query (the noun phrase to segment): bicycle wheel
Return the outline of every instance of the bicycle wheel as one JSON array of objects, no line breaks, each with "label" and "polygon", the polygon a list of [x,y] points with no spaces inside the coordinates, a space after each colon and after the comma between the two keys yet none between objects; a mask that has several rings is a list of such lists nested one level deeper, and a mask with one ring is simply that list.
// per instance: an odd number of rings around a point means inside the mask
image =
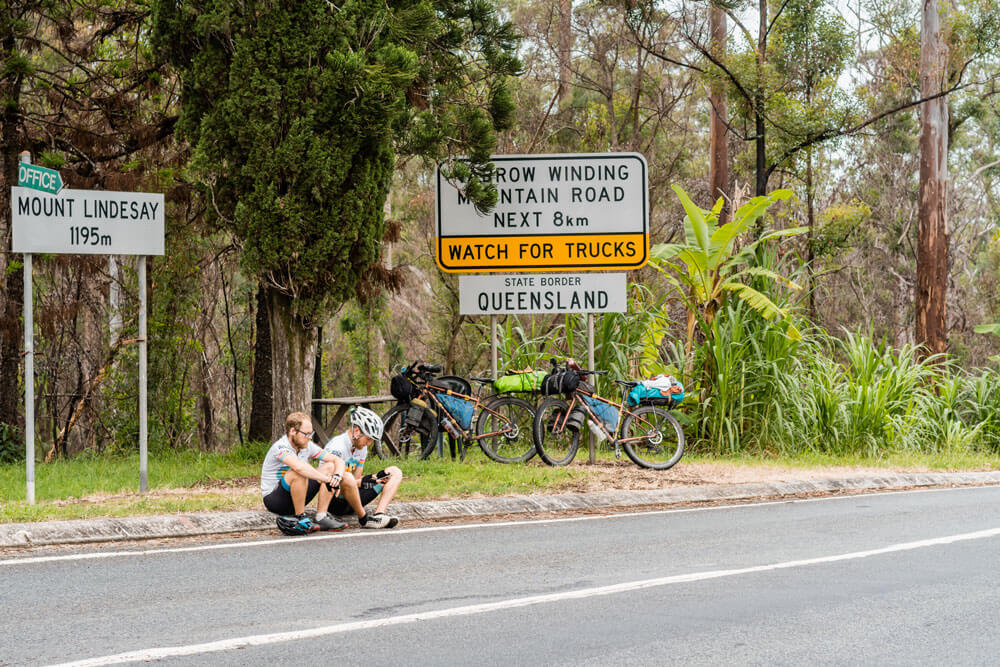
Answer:
[{"label": "bicycle wheel", "polygon": [[[415,427],[407,423],[406,417],[411,405],[399,404],[390,409],[382,418],[384,426],[381,442],[373,443],[373,453],[380,458],[405,458],[412,457],[426,458],[435,448],[440,433],[436,420],[421,418],[419,426]],[[419,406],[412,409],[422,410]]]},{"label": "bicycle wheel", "polygon": [[[478,416],[476,430],[479,446],[490,459],[502,463],[515,463],[527,461],[534,456],[536,452],[532,432],[535,409],[533,405],[524,399],[510,396],[500,396],[488,401]],[[483,437],[487,433],[496,434]]]},{"label": "bicycle wheel", "polygon": [[533,434],[535,447],[539,456],[548,464],[554,466],[563,466],[569,464],[576,455],[580,440],[580,433],[578,429],[573,429],[566,426],[568,405],[563,399],[556,397],[548,397],[537,408],[533,423]]},{"label": "bicycle wheel", "polygon": [[684,451],[685,439],[681,426],[670,412],[662,408],[654,406],[642,406],[627,414],[622,426],[622,438],[643,438],[624,442],[622,446],[630,459],[641,467],[662,470],[670,468],[680,460]]}]

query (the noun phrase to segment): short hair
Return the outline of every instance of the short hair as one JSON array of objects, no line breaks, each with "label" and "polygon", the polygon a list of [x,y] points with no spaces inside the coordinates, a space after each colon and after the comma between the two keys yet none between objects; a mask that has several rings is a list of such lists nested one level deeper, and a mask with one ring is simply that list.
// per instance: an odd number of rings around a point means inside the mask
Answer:
[{"label": "short hair", "polygon": [[285,432],[286,434],[293,429],[299,430],[302,425],[306,420],[311,422],[311,418],[307,413],[297,411],[291,413],[286,417],[285,424]]}]

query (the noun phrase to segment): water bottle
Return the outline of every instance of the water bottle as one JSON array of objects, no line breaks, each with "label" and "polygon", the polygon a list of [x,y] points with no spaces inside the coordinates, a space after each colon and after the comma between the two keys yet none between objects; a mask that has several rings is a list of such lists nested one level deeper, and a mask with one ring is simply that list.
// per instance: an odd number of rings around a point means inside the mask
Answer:
[{"label": "water bottle", "polygon": [[602,441],[607,439],[607,437],[602,429],[596,424],[592,421],[588,421],[588,426],[591,432],[596,438],[598,442]]},{"label": "water bottle", "polygon": [[451,421],[446,419],[441,422],[447,432],[456,440],[460,440],[463,438],[463,434]]}]

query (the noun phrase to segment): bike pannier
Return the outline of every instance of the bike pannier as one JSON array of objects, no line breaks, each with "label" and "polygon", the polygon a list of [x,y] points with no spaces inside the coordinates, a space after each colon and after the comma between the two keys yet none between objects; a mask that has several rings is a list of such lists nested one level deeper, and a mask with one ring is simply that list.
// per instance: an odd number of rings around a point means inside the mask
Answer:
[{"label": "bike pannier", "polygon": [[579,385],[580,381],[580,377],[577,372],[569,369],[558,369],[551,372],[543,378],[541,389],[542,393],[546,395],[569,394],[575,391]]},{"label": "bike pannier", "polygon": [[651,405],[664,406],[670,409],[677,407],[683,400],[685,396],[685,390],[682,384],[671,376],[658,375],[651,379],[643,381],[629,392],[627,401],[629,405]]},{"label": "bike pannier", "polygon": [[526,370],[509,372],[503,376],[494,381],[494,388],[498,393],[515,392],[531,392],[539,390],[546,375],[545,371]]},{"label": "bike pannier", "polygon": [[419,388],[409,377],[402,373],[392,376],[390,383],[390,392],[394,398],[400,401],[406,402],[416,398],[419,394]]},{"label": "bike pannier", "polygon": [[410,405],[406,412],[405,420],[408,426],[426,435],[432,429],[437,417],[437,412],[420,399],[413,399],[410,403]]},{"label": "bike pannier", "polygon": [[460,397],[443,394],[438,394],[437,397],[461,426],[463,429],[467,430],[471,427],[474,410],[474,402]]}]

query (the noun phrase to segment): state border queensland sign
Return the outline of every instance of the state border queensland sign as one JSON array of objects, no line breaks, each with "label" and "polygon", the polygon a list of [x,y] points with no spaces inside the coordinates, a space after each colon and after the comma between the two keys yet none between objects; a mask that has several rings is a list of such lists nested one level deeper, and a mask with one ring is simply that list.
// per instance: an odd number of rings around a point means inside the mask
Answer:
[{"label": "state border queensland sign", "polygon": [[634,270],[648,262],[649,235],[648,168],[644,157],[637,153],[604,153],[600,154],[493,155],[498,205],[488,213],[479,213],[457,187],[437,172],[437,262],[442,271],[463,273],[569,270],[579,271]]},{"label": "state border queensland sign", "polygon": [[460,314],[475,315],[558,313],[588,312],[592,313],[627,312],[627,286],[625,273],[557,274],[533,274],[521,274],[459,275],[460,301]]}]

